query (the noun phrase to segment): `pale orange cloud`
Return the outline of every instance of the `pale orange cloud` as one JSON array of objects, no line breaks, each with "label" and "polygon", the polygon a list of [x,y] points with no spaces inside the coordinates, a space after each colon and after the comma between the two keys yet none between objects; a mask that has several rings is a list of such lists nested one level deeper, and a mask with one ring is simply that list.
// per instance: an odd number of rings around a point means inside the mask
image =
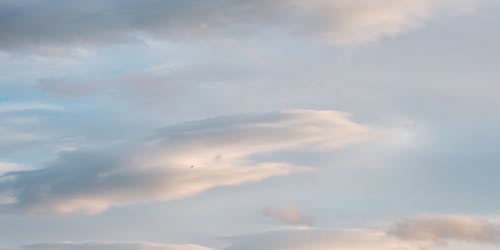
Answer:
[{"label": "pale orange cloud", "polygon": [[287,111],[257,115],[245,115],[222,117],[178,124],[165,128],[149,138],[135,143],[125,149],[113,150],[109,152],[88,152],[78,151],[64,152],[61,157],[46,167],[33,170],[14,172],[0,178],[0,194],[11,197],[11,202],[0,207],[6,210],[22,210],[37,213],[49,212],[64,213],[98,213],[113,206],[137,202],[171,200],[193,195],[215,187],[228,186],[257,181],[274,176],[285,175],[310,169],[312,167],[299,165],[289,162],[266,160],[255,160],[254,156],[290,150],[327,152],[351,145],[361,143],[374,138],[375,133],[368,127],[352,121],[347,114],[334,111],[302,110]]}]

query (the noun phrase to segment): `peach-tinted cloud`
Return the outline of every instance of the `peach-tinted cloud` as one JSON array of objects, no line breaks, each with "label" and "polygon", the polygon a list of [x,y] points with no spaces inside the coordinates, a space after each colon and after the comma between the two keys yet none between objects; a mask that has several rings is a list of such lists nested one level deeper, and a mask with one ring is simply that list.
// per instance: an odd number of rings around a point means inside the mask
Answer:
[{"label": "peach-tinted cloud", "polygon": [[289,150],[301,150],[330,152],[335,149],[366,141],[374,137],[374,133],[367,127],[351,121],[347,114],[334,111],[299,110],[255,115],[243,115],[222,117],[173,125],[144,140],[136,142],[124,149],[115,149],[104,152],[90,152],[78,151],[66,152],[46,167],[32,170],[12,172],[0,177],[0,194],[11,197],[11,202],[0,207],[4,210],[23,210],[36,213],[45,212],[68,213],[82,212],[87,213],[97,213],[116,205],[139,202],[177,199],[196,194],[215,187],[228,186],[257,181],[274,176],[284,175],[309,169],[311,166],[302,166],[289,162],[266,160],[256,160],[254,156]]},{"label": "peach-tinted cloud", "polygon": [[229,238],[230,245],[224,250],[251,250],[255,249],[264,250],[329,250],[333,249],[352,250],[420,250],[420,246],[411,242],[406,242],[390,236],[382,231],[366,229],[295,229],[293,230],[288,230],[272,231],[254,235],[238,236]]},{"label": "peach-tinted cloud", "polygon": [[500,234],[498,225],[476,217],[451,215],[437,215],[433,216],[420,216],[395,223],[390,229],[386,230],[382,228],[356,228],[350,229],[346,228],[334,229],[309,227],[303,228],[282,229],[254,234],[234,236],[225,238],[229,245],[224,250],[249,250],[253,249],[268,250],[328,250],[332,249],[353,250],[439,250],[472,249],[485,250],[496,249],[499,245],[498,238]]},{"label": "peach-tinted cloud", "polygon": [[457,240],[483,242],[497,242],[500,238],[500,227],[487,221],[487,220],[466,216],[449,215],[426,215],[415,218],[401,221],[395,225],[393,229],[389,232],[398,237],[404,239],[424,241],[432,241],[439,242],[451,240]]}]

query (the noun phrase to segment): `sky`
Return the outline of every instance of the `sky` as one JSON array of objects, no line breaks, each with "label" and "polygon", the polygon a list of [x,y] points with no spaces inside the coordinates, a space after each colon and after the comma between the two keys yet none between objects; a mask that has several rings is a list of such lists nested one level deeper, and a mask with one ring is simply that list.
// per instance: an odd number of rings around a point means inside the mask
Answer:
[{"label": "sky", "polygon": [[185,0],[93,0],[72,2],[60,0],[0,0],[0,250],[425,250],[491,250],[500,248],[500,154],[500,119],[498,114],[500,35],[496,30],[500,2],[492,0]]}]

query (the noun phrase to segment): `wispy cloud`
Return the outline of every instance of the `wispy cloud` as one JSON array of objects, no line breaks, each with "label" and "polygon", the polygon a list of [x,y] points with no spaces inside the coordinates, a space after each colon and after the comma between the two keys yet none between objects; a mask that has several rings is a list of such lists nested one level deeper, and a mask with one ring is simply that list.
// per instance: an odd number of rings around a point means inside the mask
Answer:
[{"label": "wispy cloud", "polygon": [[0,103],[0,114],[5,113],[10,113],[26,111],[58,111],[63,110],[63,108],[57,105],[43,103],[23,102],[19,103],[15,102],[17,103]]},{"label": "wispy cloud", "polygon": [[23,165],[15,163],[5,162],[0,162],[0,175],[1,175],[7,172],[22,170],[24,167]]},{"label": "wispy cloud", "polygon": [[296,166],[293,162],[257,161],[251,157],[259,154],[277,152],[284,150],[300,150],[329,151],[371,139],[375,135],[369,128],[351,121],[346,114],[334,111],[293,110],[283,112],[258,115],[243,115],[222,117],[173,125],[142,141],[129,143],[126,148],[114,149],[114,153],[106,152],[90,152],[76,151],[62,154],[60,158],[43,168],[29,171],[12,172],[0,178],[0,192],[13,197],[15,202],[2,206],[4,210],[17,210],[21,209],[33,212],[49,212],[70,213],[77,212],[96,213],[115,205],[144,201],[177,199],[198,193],[211,188],[258,181],[272,176],[284,175],[298,171],[304,170],[304,166]]}]

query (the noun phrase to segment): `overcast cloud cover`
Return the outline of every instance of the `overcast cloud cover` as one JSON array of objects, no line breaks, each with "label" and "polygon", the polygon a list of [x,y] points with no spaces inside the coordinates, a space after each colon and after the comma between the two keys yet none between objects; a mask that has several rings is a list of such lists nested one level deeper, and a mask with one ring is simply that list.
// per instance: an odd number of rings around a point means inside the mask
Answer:
[{"label": "overcast cloud cover", "polygon": [[330,249],[357,250],[487,250],[500,248],[499,191],[499,131],[498,64],[500,37],[495,31],[500,3],[488,0],[252,0],[248,1],[102,0],[76,1],[54,0],[0,0],[0,250],[154,250],[317,250]]}]

